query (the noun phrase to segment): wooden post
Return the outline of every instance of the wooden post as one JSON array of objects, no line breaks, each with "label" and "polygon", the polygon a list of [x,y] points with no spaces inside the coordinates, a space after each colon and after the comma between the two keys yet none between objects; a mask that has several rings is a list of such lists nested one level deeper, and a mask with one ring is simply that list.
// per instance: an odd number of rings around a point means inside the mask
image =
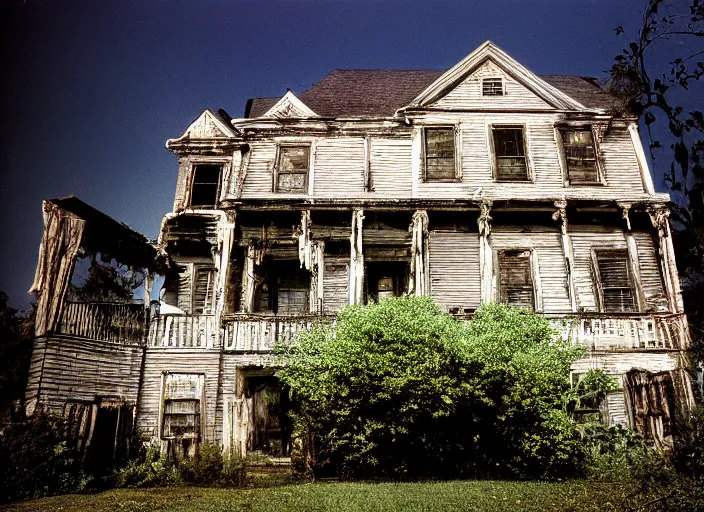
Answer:
[{"label": "wooden post", "polygon": [[428,229],[429,219],[426,210],[418,210],[413,215],[411,224],[408,230],[412,233],[411,252],[409,292],[418,296],[425,296],[429,295]]},{"label": "wooden post", "polygon": [[490,213],[493,202],[485,201],[480,204],[480,213],[478,218],[480,274],[481,282],[481,300],[482,304],[488,303],[494,301],[494,259],[492,250],[489,239],[491,232],[491,218]]},{"label": "wooden post", "polygon": [[638,249],[636,241],[632,233],[629,212],[632,205],[629,203],[617,203],[622,209],[622,216],[626,225],[625,236],[627,245],[630,268],[636,290],[636,296],[638,304],[638,310],[642,312],[646,309],[645,296],[641,276],[641,268],[639,260]]},{"label": "wooden post", "polygon": [[665,206],[660,207],[654,207],[648,210],[653,226],[657,229],[658,233],[660,261],[668,299],[669,306],[672,313],[680,313],[684,311],[679,280],[677,269],[675,264],[674,249],[672,244],[670,227],[668,218],[670,212]]},{"label": "wooden post", "polygon": [[567,202],[563,199],[554,203],[557,210],[552,216],[553,220],[561,220],[561,237],[563,253],[567,269],[568,288],[568,292],[570,299],[572,312],[578,312],[578,302],[574,278],[574,255],[572,242],[568,229],[568,223],[566,210],[567,206]]},{"label": "wooden post", "polygon": [[257,285],[257,267],[261,265],[264,255],[264,249],[257,246],[261,243],[251,238],[248,246],[246,262],[243,266],[241,310],[247,313],[253,312]]},{"label": "wooden post", "polygon": [[352,213],[352,222],[350,240],[351,244],[350,259],[349,290],[349,304],[361,304],[363,299],[364,267],[363,244],[363,227],[364,213],[362,209],[354,209]]}]

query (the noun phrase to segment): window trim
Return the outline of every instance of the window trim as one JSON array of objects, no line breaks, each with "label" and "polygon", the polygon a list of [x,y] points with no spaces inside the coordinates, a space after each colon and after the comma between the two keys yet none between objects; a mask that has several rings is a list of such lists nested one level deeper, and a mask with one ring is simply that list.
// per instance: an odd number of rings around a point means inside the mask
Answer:
[{"label": "window trim", "polygon": [[[191,270],[191,314],[196,315],[211,315],[215,313],[216,302],[217,272],[217,268],[211,263],[193,263]],[[210,294],[210,303],[208,303],[208,294],[206,289],[205,301],[202,312],[196,312],[195,299],[199,273],[209,273],[211,276],[210,280],[212,280],[212,290]]]},{"label": "window trim", "polygon": [[[480,81],[481,91],[481,97],[501,97],[506,96],[506,82],[503,76],[489,76],[485,77],[482,77]],[[501,94],[484,94],[484,82],[487,80],[499,80],[501,83]]]},{"label": "window trim", "polygon": [[[187,203],[186,208],[193,209],[218,209],[223,193],[223,186],[226,169],[229,163],[229,160],[217,160],[205,159],[203,160],[196,160],[191,162],[190,167],[187,192]],[[217,166],[220,168],[219,172],[215,202],[213,205],[192,205],[193,195],[193,189],[196,173],[196,169],[200,166]]]},{"label": "window trim", "polygon": [[[312,194],[313,180],[314,150],[313,142],[309,140],[301,141],[295,140],[287,141],[278,141],[276,147],[275,158],[273,163],[272,182],[272,193],[277,194],[288,194],[299,195]],[[302,191],[278,191],[278,179],[280,174],[280,161],[282,154],[282,148],[302,148],[304,147],[308,149],[308,166],[305,177],[305,182]],[[300,174],[298,173],[282,173],[285,174]]]},{"label": "window trim", "polygon": [[[421,182],[426,183],[457,183],[462,181],[461,154],[461,135],[459,123],[438,123],[436,124],[425,124],[420,127],[420,142],[421,140],[420,155]],[[434,178],[428,177],[426,158],[427,129],[452,129],[453,133],[454,155],[453,153],[454,167],[454,178]]]},{"label": "window trim", "polygon": [[542,284],[540,277],[539,261],[537,251],[532,247],[505,247],[494,249],[493,257],[495,272],[496,301],[500,303],[506,303],[503,299],[501,287],[501,268],[499,254],[507,252],[529,252],[528,262],[533,295],[533,311],[541,314],[544,310]]},{"label": "window trim", "polygon": [[[172,372],[164,370],[161,376],[161,385],[158,416],[158,438],[163,440],[186,439],[193,439],[197,444],[203,440],[206,423],[206,406],[205,373],[201,372]],[[165,436],[164,432],[166,408],[166,401],[173,401],[196,400],[199,402],[199,425],[198,434],[188,434],[181,436]],[[183,397],[179,398],[166,398],[167,380],[170,375],[184,375],[197,377],[199,381],[200,391],[199,396],[188,398]]]},{"label": "window trim", "polygon": [[[633,270],[633,259],[629,248],[618,245],[599,245],[591,247],[591,261],[595,302],[598,312],[609,314],[641,314],[644,310],[644,304],[640,291],[642,287],[639,274]],[[601,273],[598,261],[598,253],[606,251],[621,251],[625,253],[626,257],[626,265],[632,296],[633,294],[634,311],[606,311],[604,303],[604,289],[601,277]]]},{"label": "window trim", "polygon": [[[528,127],[527,123],[513,123],[489,122],[487,125],[487,133],[490,162],[492,173],[492,178],[495,183],[534,183],[534,177],[532,167],[532,162],[530,156],[530,147],[528,143],[527,129]],[[498,163],[494,139],[494,129],[515,129],[520,128],[522,131],[524,150],[524,155],[526,170],[526,178],[521,180],[498,178]]]},{"label": "window trim", "polygon": [[[563,176],[564,187],[597,186],[605,186],[607,185],[602,154],[598,138],[598,132],[594,124],[555,124],[555,137],[558,147],[558,153]],[[572,182],[569,177],[569,171],[565,148],[565,139],[562,132],[569,131],[587,131],[588,129],[591,133],[592,137],[592,145],[594,150],[597,179],[591,182]]]}]

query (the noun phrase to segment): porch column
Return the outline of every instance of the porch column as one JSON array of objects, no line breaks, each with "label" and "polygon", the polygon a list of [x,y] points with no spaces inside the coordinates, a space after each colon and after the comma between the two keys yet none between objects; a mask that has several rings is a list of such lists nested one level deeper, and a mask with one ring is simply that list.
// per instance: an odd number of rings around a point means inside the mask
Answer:
[{"label": "porch column", "polygon": [[311,263],[310,270],[311,274],[309,308],[311,314],[322,314],[323,310],[324,258],[324,249],[325,245],[323,241],[311,242]]},{"label": "porch column", "polygon": [[252,313],[254,308],[254,303],[257,285],[257,267],[261,265],[264,257],[264,249],[259,247],[260,242],[252,238],[248,244],[246,261],[243,266],[241,310],[245,313]]},{"label": "porch column", "polygon": [[672,313],[680,313],[684,311],[678,273],[675,262],[674,250],[672,242],[671,231],[668,218],[670,213],[669,209],[664,206],[650,208],[648,211],[653,225],[658,231],[659,249],[660,261],[668,299],[669,306]]},{"label": "porch column", "polygon": [[215,325],[220,326],[220,317],[225,307],[226,297],[225,291],[230,271],[230,262],[235,230],[237,211],[227,211],[221,218],[218,226],[217,233],[218,245],[217,249],[218,253],[214,259],[217,271],[217,281],[215,290],[217,299]]},{"label": "porch column", "polygon": [[354,209],[352,213],[352,222],[350,240],[351,244],[350,259],[349,282],[349,304],[361,304],[363,299],[364,269],[363,242],[363,227],[364,213],[362,209]]},{"label": "porch column", "polygon": [[573,247],[568,229],[568,222],[566,210],[567,206],[567,201],[563,199],[554,203],[557,210],[552,216],[553,220],[560,222],[562,248],[567,270],[568,292],[570,299],[572,313],[578,311],[578,302],[574,278],[574,256]]},{"label": "porch column", "polygon": [[409,292],[417,296],[425,296],[429,295],[429,275],[428,271],[429,265],[428,260],[429,256],[428,251],[428,226],[429,220],[427,211],[423,210],[418,210],[413,215],[411,224],[408,230],[412,233],[411,248],[410,275]]},{"label": "porch column", "polygon": [[643,312],[646,308],[645,297],[641,276],[641,268],[639,260],[638,249],[636,241],[631,230],[631,224],[629,214],[632,204],[630,203],[618,203],[618,206],[622,208],[622,218],[624,219],[626,228],[624,232],[627,245],[630,268],[631,272],[634,277],[634,284],[636,289],[636,293],[639,311]]},{"label": "porch column", "polygon": [[488,303],[494,301],[494,263],[493,252],[489,240],[491,229],[491,218],[490,213],[492,205],[492,201],[485,201],[480,204],[480,213],[478,218],[479,242],[479,255],[481,286],[481,300],[482,304]]}]

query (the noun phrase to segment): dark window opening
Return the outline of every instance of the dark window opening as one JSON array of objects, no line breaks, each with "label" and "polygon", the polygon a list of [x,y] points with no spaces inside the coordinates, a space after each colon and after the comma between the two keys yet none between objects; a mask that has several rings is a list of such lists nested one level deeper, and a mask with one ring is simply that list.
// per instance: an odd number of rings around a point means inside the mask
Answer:
[{"label": "dark window opening", "polygon": [[504,96],[503,82],[502,78],[487,78],[482,80],[482,96]]},{"label": "dark window opening", "polygon": [[598,182],[598,174],[596,154],[591,130],[566,130],[561,132],[562,134],[564,152],[567,168],[568,178],[571,183],[594,183]]},{"label": "dark window opening", "polygon": [[409,273],[409,266],[407,262],[403,261],[393,261],[389,262],[368,262],[366,265],[366,278],[365,282],[366,296],[366,303],[377,302],[383,299],[393,297],[398,297],[407,292]]},{"label": "dark window opening", "polygon": [[255,312],[272,312],[279,315],[301,315],[309,313],[310,273],[305,269],[300,267],[300,263],[296,260],[267,260],[262,267],[263,272],[255,301]]},{"label": "dark window opening", "polygon": [[633,283],[629,266],[627,250],[600,250],[596,252],[596,257],[601,287],[602,303],[603,312],[636,312],[636,304]]},{"label": "dark window opening", "polygon": [[455,151],[454,128],[425,128],[425,176],[427,180],[452,180],[456,178]]},{"label": "dark window opening", "polygon": [[194,168],[192,185],[190,206],[209,207],[215,207],[218,201],[220,179],[222,166],[218,165],[196,165]]},{"label": "dark window opening", "polygon": [[291,438],[292,426],[289,414],[291,407],[288,389],[276,377],[270,376],[247,377],[247,399],[251,408],[251,426],[248,431],[248,450],[275,457],[286,457],[290,456],[292,444]]},{"label": "dark window opening", "polygon": [[307,189],[307,185],[309,165],[310,147],[306,146],[281,146],[279,152],[276,180],[276,192],[283,192],[305,193]]},{"label": "dark window opening", "polygon": [[498,256],[500,283],[500,301],[509,305],[534,310],[534,294],[530,258],[531,255],[529,250],[513,250],[511,251],[499,251]]},{"label": "dark window opening", "polygon": [[524,181],[528,180],[528,173],[526,161],[523,131],[523,127],[495,127],[492,129],[494,146],[496,169],[496,179],[504,181]]}]

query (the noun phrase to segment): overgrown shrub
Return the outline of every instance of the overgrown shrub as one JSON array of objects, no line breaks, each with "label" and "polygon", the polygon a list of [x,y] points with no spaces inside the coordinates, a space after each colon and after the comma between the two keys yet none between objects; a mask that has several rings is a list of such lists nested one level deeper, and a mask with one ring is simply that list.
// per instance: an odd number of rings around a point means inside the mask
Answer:
[{"label": "overgrown shrub", "polygon": [[146,450],[143,457],[130,461],[127,466],[117,471],[115,481],[117,487],[163,487],[172,485],[176,485],[182,482],[182,477],[173,459],[161,454],[158,445],[149,445]]},{"label": "overgrown shrub", "polygon": [[468,322],[460,322],[443,313],[430,298],[408,297],[385,300],[367,307],[351,306],[342,311],[334,327],[320,326],[300,335],[290,347],[281,347],[282,368],[277,375],[288,385],[299,408],[296,412],[297,433],[316,449],[316,470],[332,469],[344,477],[381,477],[528,476],[565,476],[576,472],[581,455],[578,431],[568,415],[570,363],[583,352],[560,338],[543,316],[497,304],[486,305]]},{"label": "overgrown shrub", "polygon": [[218,483],[223,472],[224,465],[221,447],[217,445],[208,443],[200,444],[196,457],[182,459],[178,464],[178,469],[182,477],[185,482],[203,485],[209,484],[212,485]]},{"label": "overgrown shrub", "polygon": [[89,484],[90,480],[81,470],[80,460],[76,452],[67,448],[65,437],[65,423],[62,418],[38,411],[26,423],[10,425],[0,436],[0,502],[7,502],[19,499],[39,497],[62,493],[81,491]]}]

